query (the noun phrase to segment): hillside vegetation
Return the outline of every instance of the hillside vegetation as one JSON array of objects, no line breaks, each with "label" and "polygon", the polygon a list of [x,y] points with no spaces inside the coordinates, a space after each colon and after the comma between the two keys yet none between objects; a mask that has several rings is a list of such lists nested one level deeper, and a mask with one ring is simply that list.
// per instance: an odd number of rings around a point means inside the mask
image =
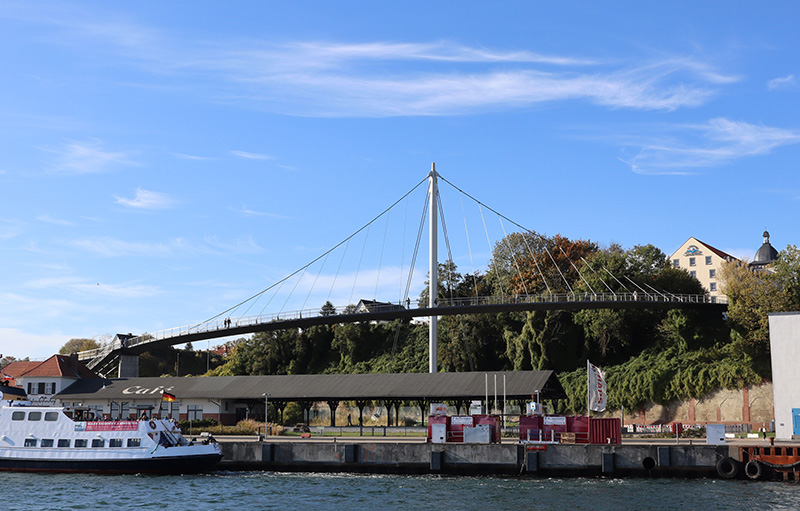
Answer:
[{"label": "hillside vegetation", "polygon": [[[439,371],[556,370],[570,398],[557,403],[561,412],[578,412],[585,409],[587,359],[606,370],[609,386],[609,408],[633,408],[645,402],[665,403],[678,398],[699,397],[717,388],[739,388],[746,384],[757,384],[770,378],[767,312],[797,310],[800,305],[800,257],[794,245],[781,252],[773,273],[753,273],[740,263],[727,263],[720,273],[730,309],[726,317],[719,313],[693,310],[623,310],[543,311],[442,317],[439,322]],[[625,249],[616,245],[602,249],[590,241],[514,233],[497,244],[492,263],[485,273],[461,274],[451,261],[439,266],[439,296],[456,297],[569,292],[632,292],[638,286],[676,294],[704,294],[701,284],[684,270],[671,267],[665,254],[651,244]],[[239,341],[225,363],[208,374],[212,375],[301,374],[305,373],[427,372],[428,325],[395,321],[381,324],[357,323],[260,333]],[[427,301],[427,288],[419,299]]]}]

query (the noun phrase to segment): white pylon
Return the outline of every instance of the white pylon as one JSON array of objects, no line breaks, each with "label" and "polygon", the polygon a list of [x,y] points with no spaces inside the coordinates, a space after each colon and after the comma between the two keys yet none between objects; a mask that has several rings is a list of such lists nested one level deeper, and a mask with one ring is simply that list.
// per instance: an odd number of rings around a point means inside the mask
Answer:
[{"label": "white pylon", "polygon": [[[429,308],[435,308],[438,303],[438,282],[437,235],[438,231],[437,220],[438,191],[437,180],[437,174],[435,168],[435,163],[432,163],[431,170],[429,177],[429,195],[430,207],[429,232]],[[437,341],[438,317],[431,314],[429,324],[429,373],[438,373],[438,354]]]}]

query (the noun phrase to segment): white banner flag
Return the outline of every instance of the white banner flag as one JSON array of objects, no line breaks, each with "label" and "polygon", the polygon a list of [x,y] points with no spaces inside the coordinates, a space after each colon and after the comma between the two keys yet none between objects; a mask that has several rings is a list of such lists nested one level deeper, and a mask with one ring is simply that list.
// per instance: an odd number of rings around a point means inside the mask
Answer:
[{"label": "white banner flag", "polygon": [[593,411],[602,412],[606,410],[607,394],[607,389],[605,377],[605,373],[600,369],[592,364],[587,359],[588,387],[588,410]]}]

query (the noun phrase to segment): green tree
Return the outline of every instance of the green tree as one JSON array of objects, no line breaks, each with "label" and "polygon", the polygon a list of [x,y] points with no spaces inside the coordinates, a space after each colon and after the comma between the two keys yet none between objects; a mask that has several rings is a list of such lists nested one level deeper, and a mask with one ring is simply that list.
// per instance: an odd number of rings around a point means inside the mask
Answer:
[{"label": "green tree", "polygon": [[68,341],[60,348],[59,353],[66,355],[94,349],[100,348],[100,344],[94,339],[82,338],[73,338]]}]

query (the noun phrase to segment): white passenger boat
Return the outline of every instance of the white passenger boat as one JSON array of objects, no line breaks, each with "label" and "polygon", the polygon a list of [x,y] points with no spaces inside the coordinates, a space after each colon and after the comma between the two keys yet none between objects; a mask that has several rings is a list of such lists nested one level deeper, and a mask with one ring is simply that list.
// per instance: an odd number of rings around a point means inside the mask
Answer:
[{"label": "white passenger boat", "polygon": [[112,421],[108,420],[81,420],[90,418],[62,407],[28,406],[16,406],[0,407],[0,471],[58,472],[133,473],[198,473],[214,467],[222,457],[221,449],[210,435],[202,436],[200,441],[189,441],[183,436],[175,423],[165,419]]}]

